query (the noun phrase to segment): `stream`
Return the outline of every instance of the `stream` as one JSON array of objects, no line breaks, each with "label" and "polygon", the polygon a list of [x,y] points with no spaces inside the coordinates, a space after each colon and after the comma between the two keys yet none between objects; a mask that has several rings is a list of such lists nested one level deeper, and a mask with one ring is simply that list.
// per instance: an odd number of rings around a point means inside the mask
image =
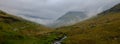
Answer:
[{"label": "stream", "polygon": [[62,41],[68,37],[66,36],[65,36],[59,40],[56,41],[52,44],[61,44],[61,42],[64,42]]}]

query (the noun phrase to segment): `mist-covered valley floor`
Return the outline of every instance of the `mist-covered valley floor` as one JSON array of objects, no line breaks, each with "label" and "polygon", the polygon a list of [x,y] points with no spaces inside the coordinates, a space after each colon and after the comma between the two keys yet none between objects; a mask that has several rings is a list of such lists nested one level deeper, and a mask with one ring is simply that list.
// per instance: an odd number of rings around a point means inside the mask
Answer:
[{"label": "mist-covered valley floor", "polygon": [[[86,19],[89,15],[85,15],[87,14],[85,12],[77,11],[71,11],[67,12],[63,15],[59,17],[56,19],[55,20],[55,21],[51,23],[51,20],[49,23],[47,22],[49,24],[44,24],[36,23],[37,19],[34,21],[36,22],[32,21],[35,19],[28,20],[28,18],[24,17],[20,15],[20,16],[16,14],[12,14],[5,10],[1,9],[0,12],[0,44],[120,44],[120,32],[119,34],[120,30],[120,4],[116,3],[114,3],[110,8],[104,11],[102,11],[94,16],[93,18],[93,16]],[[53,19],[51,18],[45,18],[43,16],[42,19]],[[42,18],[40,17],[32,16],[33,18]],[[3,4],[1,1],[0,5],[0,9],[2,7],[1,4]],[[113,1],[107,1],[110,2],[115,2]],[[30,16],[32,15],[26,15],[28,16],[32,17]]]}]

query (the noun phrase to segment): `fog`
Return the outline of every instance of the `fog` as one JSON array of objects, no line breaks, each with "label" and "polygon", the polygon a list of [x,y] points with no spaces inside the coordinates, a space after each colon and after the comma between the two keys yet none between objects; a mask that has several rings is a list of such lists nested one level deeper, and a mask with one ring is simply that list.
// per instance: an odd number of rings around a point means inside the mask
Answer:
[{"label": "fog", "polygon": [[97,15],[97,14],[110,8],[119,3],[120,3],[120,0],[0,0],[0,10],[2,10],[14,15],[18,16],[31,21],[45,25],[46,24],[50,22],[52,22],[58,18],[62,16],[68,12],[71,11],[79,11],[84,12],[88,17],[86,18],[91,17]]}]

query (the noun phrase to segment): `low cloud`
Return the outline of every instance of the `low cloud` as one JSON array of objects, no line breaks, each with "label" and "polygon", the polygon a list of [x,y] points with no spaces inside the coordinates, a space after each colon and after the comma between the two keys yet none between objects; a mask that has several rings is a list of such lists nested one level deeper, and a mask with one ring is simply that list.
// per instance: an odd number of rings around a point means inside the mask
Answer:
[{"label": "low cloud", "polygon": [[49,22],[51,22],[62,16],[66,13],[70,11],[81,11],[86,13],[88,17],[91,17],[101,12],[110,8],[119,3],[120,3],[120,0],[0,0],[0,9],[12,14],[14,14],[14,15],[22,17],[28,20],[30,20],[41,24],[45,24]]}]

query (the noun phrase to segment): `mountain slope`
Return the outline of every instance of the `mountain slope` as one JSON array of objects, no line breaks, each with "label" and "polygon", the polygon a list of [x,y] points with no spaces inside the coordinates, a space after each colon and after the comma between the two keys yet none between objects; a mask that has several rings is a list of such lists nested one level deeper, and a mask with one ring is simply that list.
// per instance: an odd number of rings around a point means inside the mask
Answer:
[{"label": "mountain slope", "polygon": [[[38,24],[25,20],[19,17],[13,16],[2,11],[0,11],[0,44],[48,44],[52,43],[52,39],[53,41],[57,36],[54,35],[57,34],[56,32],[55,34],[50,32],[54,31],[52,30],[51,29]],[[48,33],[52,33],[51,34],[50,36]]]},{"label": "mountain slope", "polygon": [[70,26],[68,26],[59,28],[58,27],[56,31],[59,32],[65,33],[68,37],[63,43],[64,44],[120,44],[120,4],[117,5],[110,9],[106,11],[101,13],[97,16],[92,18],[85,21],[83,21],[74,25]]}]

